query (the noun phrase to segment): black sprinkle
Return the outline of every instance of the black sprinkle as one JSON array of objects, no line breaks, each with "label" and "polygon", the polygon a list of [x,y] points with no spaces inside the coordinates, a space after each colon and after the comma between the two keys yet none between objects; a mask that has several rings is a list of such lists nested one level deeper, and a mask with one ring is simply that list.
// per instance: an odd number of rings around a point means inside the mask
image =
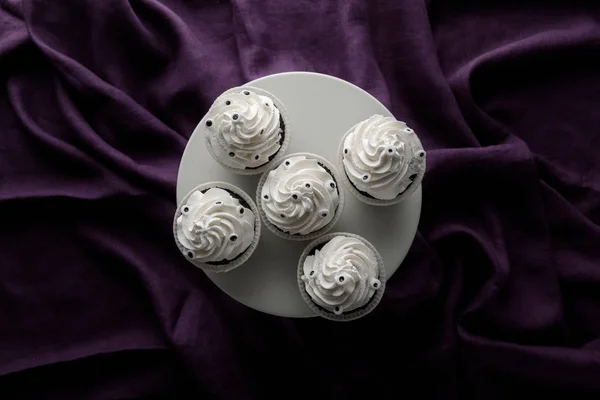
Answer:
[{"label": "black sprinkle", "polygon": [[330,187],[333,188],[335,188],[335,183],[331,182],[333,183],[330,183]]},{"label": "black sprinkle", "polygon": [[208,127],[212,126],[212,122],[211,120],[207,120],[206,122],[206,126],[208,126]]},{"label": "black sprinkle", "polygon": [[339,278],[339,282],[342,282],[346,279],[342,276],[340,277]]},{"label": "black sprinkle", "polygon": [[294,194],[293,193],[292,197],[295,201],[296,200],[298,199],[298,195]]},{"label": "black sprinkle", "polygon": [[282,218],[285,218],[285,215],[284,214],[280,214],[281,219]]},{"label": "black sprinkle", "polygon": [[184,207],[183,211],[186,212],[190,211],[189,210],[189,208],[188,207]]},{"label": "black sprinkle", "polygon": [[306,183],[305,186],[306,188],[310,188],[312,186],[308,183]]},{"label": "black sprinkle", "polygon": [[348,154],[348,149],[344,149],[344,154]]},{"label": "black sprinkle", "polygon": [[262,135],[264,133],[264,129],[260,131],[260,135]]},{"label": "black sprinkle", "polygon": [[264,199],[269,199],[269,196],[268,195],[264,195]]},{"label": "black sprinkle", "polygon": [[419,153],[419,157],[424,157],[425,153],[426,152],[422,151]]},{"label": "black sprinkle", "polygon": [[230,236],[230,240],[233,242],[234,242],[239,238],[235,235],[231,235],[233,236]]},{"label": "black sprinkle", "polygon": [[339,307],[335,307],[335,311],[339,311],[341,309]]},{"label": "black sprinkle", "polygon": [[239,210],[240,215],[241,214],[244,214],[244,209],[242,206]]},{"label": "black sprinkle", "polygon": [[265,106],[269,107],[269,103],[265,103]]},{"label": "black sprinkle", "polygon": [[227,105],[230,105],[231,103],[232,102],[228,100],[224,103]]},{"label": "black sprinkle", "polygon": [[314,275],[315,271],[311,271],[309,275],[312,276]]},{"label": "black sprinkle", "polygon": [[216,205],[220,205],[223,203],[220,201],[215,202]]},{"label": "black sprinkle", "polygon": [[235,155],[235,153],[233,152],[229,152],[229,154],[227,154],[231,157],[234,157]]},{"label": "black sprinkle", "polygon": [[255,156],[255,160],[257,160],[261,157],[258,155],[257,155]]},{"label": "black sprinkle", "polygon": [[367,180],[368,178],[368,177],[366,174],[364,177],[363,175],[363,180]]},{"label": "black sprinkle", "polygon": [[287,160],[285,163],[286,166],[289,166],[290,164],[289,160],[288,162]]},{"label": "black sprinkle", "polygon": [[189,258],[193,258],[194,256],[195,255],[191,252],[188,252],[187,254]]},{"label": "black sprinkle", "polygon": [[233,114],[232,118],[233,120],[237,120],[239,118],[238,114]]},{"label": "black sprinkle", "polygon": [[327,217],[328,214],[326,213],[322,213],[322,217]]},{"label": "black sprinkle", "polygon": [[374,288],[377,288],[378,286],[377,282],[376,284],[375,282],[373,285]]},{"label": "black sprinkle", "polygon": [[391,149],[388,149],[389,154],[390,153],[393,153],[393,149],[389,148]]},{"label": "black sprinkle", "polygon": [[244,91],[244,93],[243,91],[244,95],[248,95],[251,93],[248,91]]}]

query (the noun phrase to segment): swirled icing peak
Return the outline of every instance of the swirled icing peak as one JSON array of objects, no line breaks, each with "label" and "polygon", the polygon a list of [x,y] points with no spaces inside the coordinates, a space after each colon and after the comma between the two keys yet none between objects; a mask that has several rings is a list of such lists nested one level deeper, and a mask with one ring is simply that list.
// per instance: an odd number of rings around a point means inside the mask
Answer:
[{"label": "swirled icing peak", "polygon": [[380,115],[374,115],[355,126],[353,130],[346,136],[343,146],[343,163],[347,177],[357,189],[377,199],[390,200],[395,198],[402,193],[416,180],[424,174],[426,154],[416,133],[403,122],[390,117],[384,117]]},{"label": "swirled icing peak", "polygon": [[267,219],[280,230],[293,234],[307,235],[324,227],[332,221],[339,204],[338,186],[332,175],[317,160],[301,156],[294,156],[286,159],[276,168],[269,172],[261,192],[261,203]]},{"label": "swirled icing peak", "polygon": [[186,257],[207,263],[234,259],[249,247],[254,238],[255,218],[254,214],[250,209],[245,207],[227,191],[219,188],[211,188],[204,192],[195,191],[180,208],[181,215],[176,219],[176,227],[177,239],[183,248],[183,252]]},{"label": "swirled icing peak", "polygon": [[320,250],[316,250],[314,254],[307,256],[304,262],[302,279],[308,294],[315,303],[328,311],[339,315],[345,312],[350,312],[366,305],[376,292],[382,285],[379,279],[379,267],[375,253],[361,240],[353,237],[343,236],[336,236],[325,244]]},{"label": "swirled icing peak", "polygon": [[280,112],[271,98],[256,93],[249,89],[241,88],[239,92],[227,92],[216,99],[208,113],[205,123],[208,129],[209,140],[220,160],[227,165],[237,169],[256,168],[268,162],[281,148],[283,131]]}]

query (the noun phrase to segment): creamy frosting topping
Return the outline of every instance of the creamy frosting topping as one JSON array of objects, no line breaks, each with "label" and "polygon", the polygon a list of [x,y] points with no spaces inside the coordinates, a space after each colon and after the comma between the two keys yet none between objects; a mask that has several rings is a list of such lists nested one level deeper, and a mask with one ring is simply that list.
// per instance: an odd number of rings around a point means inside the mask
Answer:
[{"label": "creamy frosting topping", "polygon": [[353,237],[343,236],[337,236],[324,245],[320,250],[316,250],[314,255],[307,256],[304,262],[302,279],[305,284],[305,289],[313,301],[322,308],[339,315],[344,312],[350,312],[366,305],[377,290],[381,288],[381,283],[379,279],[379,266],[375,254],[363,241]]},{"label": "creamy frosting topping", "polygon": [[420,175],[424,174],[426,154],[416,134],[403,121],[398,121],[391,117],[384,117],[380,115],[375,115],[358,124],[346,137],[343,148],[343,162],[346,174],[353,185],[360,191],[365,192],[375,198],[385,200],[393,199],[405,191],[412,182]]},{"label": "creamy frosting topping", "polygon": [[320,165],[318,161],[304,156],[295,156],[286,159],[275,169],[269,172],[266,180],[262,188],[261,197],[262,207],[268,220],[274,225],[283,231],[292,234],[306,235],[322,228],[331,222],[339,205],[339,196],[337,184],[330,173]]},{"label": "creamy frosting topping", "polygon": [[183,247],[183,252],[186,257],[202,262],[216,262],[234,259],[249,247],[254,238],[255,218],[254,214],[250,209],[243,206],[238,199],[233,197],[228,191],[218,188],[211,188],[203,193],[196,190],[180,208],[181,215],[176,220],[177,239]]},{"label": "creamy frosting topping", "polygon": [[270,97],[260,95],[249,89],[242,89],[238,93],[226,93],[218,97],[210,109],[205,123],[208,128],[209,140],[216,154],[222,162],[234,168],[242,169],[249,168],[256,168],[268,162],[280,149],[283,130],[280,123],[280,113]]}]

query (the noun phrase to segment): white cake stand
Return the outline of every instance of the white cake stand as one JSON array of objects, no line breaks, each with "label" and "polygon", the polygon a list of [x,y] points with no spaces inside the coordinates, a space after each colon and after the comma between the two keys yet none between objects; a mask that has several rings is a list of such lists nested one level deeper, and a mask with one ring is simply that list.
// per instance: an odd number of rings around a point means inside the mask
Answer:
[{"label": "white cake stand", "polygon": [[[310,152],[326,158],[334,163],[340,139],[350,127],[373,114],[392,115],[379,101],[365,91],[350,83],[328,75],[302,72],[293,72],[271,75],[252,81],[248,85],[269,91],[278,97],[288,110],[293,136],[287,153]],[[255,252],[245,264],[233,271],[225,273],[206,273],[209,278],[228,295],[245,305],[260,311],[278,316],[293,317],[308,317],[315,316],[302,299],[297,285],[296,270],[300,254],[309,241],[287,241],[276,236],[263,227],[259,244]],[[385,207],[368,206],[357,201],[350,192],[346,190],[346,204],[342,216],[331,232],[344,231],[359,234],[371,242],[381,253],[389,279],[403,261],[415,236],[420,215],[422,192],[420,186],[412,196],[397,205]],[[182,157],[177,182],[177,204],[193,188],[206,181],[227,181],[241,188],[254,198],[259,176],[244,176],[233,174],[213,160],[206,148],[200,129],[196,128],[189,141]],[[340,188],[345,191],[345,186],[341,183]]]}]

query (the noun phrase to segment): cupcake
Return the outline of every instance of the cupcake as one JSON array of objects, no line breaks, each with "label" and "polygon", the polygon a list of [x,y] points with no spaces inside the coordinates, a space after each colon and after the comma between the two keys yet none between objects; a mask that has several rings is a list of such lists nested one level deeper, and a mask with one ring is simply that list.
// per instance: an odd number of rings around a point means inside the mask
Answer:
[{"label": "cupcake", "polygon": [[175,213],[173,228],[176,244],[184,256],[196,266],[206,271],[217,272],[224,272],[234,269],[242,264],[249,258],[256,248],[260,235],[261,226],[257,207],[250,197],[240,189],[232,185],[222,182],[210,182],[199,186],[186,195]]},{"label": "cupcake", "polygon": [[283,155],[290,141],[289,122],[284,106],[275,96],[261,89],[249,87],[237,87],[227,91],[217,98],[205,116],[200,123],[200,127],[204,130],[206,144],[210,153],[218,163],[235,173],[246,175],[258,174],[263,172],[279,157]]},{"label": "cupcake", "polygon": [[324,318],[341,321],[346,321],[360,318],[373,310],[382,298],[385,287],[385,270],[381,256],[371,243],[358,235],[347,233],[332,233],[319,238],[308,245],[301,256],[298,267],[298,278],[299,288],[303,298],[313,311]]},{"label": "cupcake", "polygon": [[344,136],[341,142],[338,155],[343,171],[343,179],[352,193],[362,202],[372,205],[389,205],[397,203],[408,197],[417,189],[423,178],[426,167],[426,154],[417,135],[404,122],[396,120],[392,117],[384,117],[380,115],[373,116],[353,126]]},{"label": "cupcake", "polygon": [[307,153],[297,153],[286,157],[277,164],[270,170],[264,173],[259,182],[257,192],[257,203],[264,223],[273,232],[282,238],[294,240],[307,240],[317,237],[330,230],[340,217],[344,203],[344,195],[338,183],[338,175],[333,165],[321,157]]}]

